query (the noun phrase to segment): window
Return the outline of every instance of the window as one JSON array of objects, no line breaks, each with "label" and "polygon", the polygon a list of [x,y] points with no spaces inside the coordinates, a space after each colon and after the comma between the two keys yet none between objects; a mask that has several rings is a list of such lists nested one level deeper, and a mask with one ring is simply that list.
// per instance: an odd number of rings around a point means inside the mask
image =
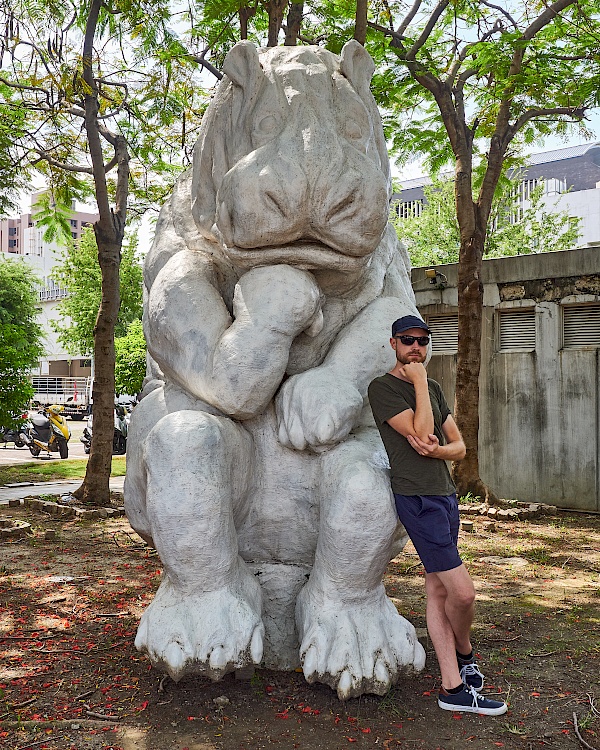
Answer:
[{"label": "window", "polygon": [[571,305],[563,307],[563,348],[568,349],[573,348],[600,347],[600,304],[591,304]]},{"label": "window", "polygon": [[456,353],[458,345],[458,313],[443,315],[436,315],[428,316],[426,322],[431,330],[432,350],[432,354],[449,353]]},{"label": "window", "polygon": [[402,219],[417,218],[422,215],[423,207],[423,199],[401,202],[396,203],[396,210],[398,217]]},{"label": "window", "polygon": [[528,351],[535,350],[536,340],[536,330],[535,309],[514,309],[498,311],[497,322],[498,320],[498,347],[499,351],[513,351],[517,350]]},{"label": "window", "polygon": [[9,227],[8,231],[8,235],[13,237],[17,235],[17,227]]},{"label": "window", "polygon": [[77,232],[71,232],[72,236],[73,239],[77,239],[78,235],[77,236]]},{"label": "window", "polygon": [[71,227],[72,227],[76,228],[78,224],[77,220],[71,219],[70,222]]},{"label": "window", "polygon": [[8,243],[8,247],[10,248],[14,248],[18,247],[18,240],[16,239],[9,239]]}]

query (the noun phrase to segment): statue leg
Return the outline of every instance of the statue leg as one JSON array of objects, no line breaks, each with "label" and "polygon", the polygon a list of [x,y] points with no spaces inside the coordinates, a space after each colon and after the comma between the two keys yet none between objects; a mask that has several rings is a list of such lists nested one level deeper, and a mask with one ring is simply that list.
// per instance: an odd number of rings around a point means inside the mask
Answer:
[{"label": "statue leg", "polygon": [[261,660],[264,628],[261,619],[261,594],[259,584],[239,556],[234,519],[234,505],[244,497],[250,472],[251,438],[243,428],[229,419],[187,409],[166,415],[148,432],[142,451],[146,474],[146,515],[149,532],[163,564],[163,578],[155,598],[143,614],[135,642],[138,649],[147,651],[153,663],[164,669],[176,680],[189,673],[204,674],[216,680],[235,668]]},{"label": "statue leg", "polygon": [[385,694],[402,671],[420,670],[424,666],[425,654],[412,625],[399,615],[394,605],[386,596],[382,580],[386,567],[397,548],[396,543],[403,530],[398,523],[387,470],[379,467],[372,457],[382,446],[373,430],[366,429],[323,455],[320,527],[314,565],[309,580],[299,594],[296,609],[296,621],[301,644],[300,655],[306,680],[326,683],[336,689],[340,698],[345,699],[365,693]]}]

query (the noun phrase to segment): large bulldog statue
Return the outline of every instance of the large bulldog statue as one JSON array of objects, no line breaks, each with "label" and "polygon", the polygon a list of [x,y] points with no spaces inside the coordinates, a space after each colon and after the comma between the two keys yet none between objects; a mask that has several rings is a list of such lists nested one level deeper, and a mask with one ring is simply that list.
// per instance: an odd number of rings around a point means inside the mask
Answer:
[{"label": "large bulldog statue", "polygon": [[367,384],[395,364],[387,333],[393,320],[416,310],[410,284],[408,258],[388,221],[390,190],[389,165],[380,118],[369,87],[374,65],[359,43],[348,42],[339,57],[315,46],[258,49],[243,41],[229,52],[223,67],[225,75],[205,115],[191,170],[182,176],[158,220],[155,239],[145,263],[145,329],[152,373],[132,418],[124,499],[130,524],[158,551],[164,570],[159,590],[141,619],[135,645],[176,680],[189,673],[216,678],[252,662],[286,670],[301,665],[307,680],[330,684],[342,699],[368,692],[384,694],[402,672],[422,669],[425,655],[412,627],[386,596],[382,582],[385,567],[407,540],[398,523],[382,446],[366,402]]}]

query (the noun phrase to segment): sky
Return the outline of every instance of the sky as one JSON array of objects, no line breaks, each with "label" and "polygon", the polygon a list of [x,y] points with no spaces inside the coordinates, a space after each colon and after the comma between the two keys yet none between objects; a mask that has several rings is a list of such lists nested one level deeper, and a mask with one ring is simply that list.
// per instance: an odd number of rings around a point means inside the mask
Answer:
[{"label": "sky", "polygon": [[[590,143],[594,141],[600,141],[600,107],[589,111],[587,122],[588,128],[593,132],[594,136],[588,139],[579,137],[579,135],[574,134],[565,141],[563,137],[554,136],[546,138],[544,142],[531,147],[528,151],[528,155]],[[400,181],[414,179],[424,175],[424,170],[420,159],[399,169],[392,163],[392,175]]]}]

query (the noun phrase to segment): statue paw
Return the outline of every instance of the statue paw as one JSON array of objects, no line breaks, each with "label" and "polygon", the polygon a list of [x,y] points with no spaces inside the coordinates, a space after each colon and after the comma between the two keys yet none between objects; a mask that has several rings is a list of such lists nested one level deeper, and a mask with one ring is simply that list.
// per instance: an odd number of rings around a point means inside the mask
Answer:
[{"label": "statue paw", "polygon": [[183,592],[165,577],[154,599],[143,614],[135,641],[136,648],[147,653],[155,666],[163,669],[176,681],[188,674],[200,674],[217,681],[225,674],[250,663],[260,663],[263,651],[264,627],[261,618],[261,595],[258,583],[251,574],[244,574],[241,581],[210,592]]},{"label": "statue paw", "polygon": [[413,625],[399,615],[391,601],[386,597],[382,586],[374,600],[372,594],[363,601],[344,602],[312,590],[309,582],[299,594],[296,610],[296,619],[301,641],[300,656],[305,677],[309,683],[317,681],[327,684],[337,691],[338,697],[342,700],[368,693],[384,695],[402,672],[421,671],[425,662],[425,651],[418,641]]}]

